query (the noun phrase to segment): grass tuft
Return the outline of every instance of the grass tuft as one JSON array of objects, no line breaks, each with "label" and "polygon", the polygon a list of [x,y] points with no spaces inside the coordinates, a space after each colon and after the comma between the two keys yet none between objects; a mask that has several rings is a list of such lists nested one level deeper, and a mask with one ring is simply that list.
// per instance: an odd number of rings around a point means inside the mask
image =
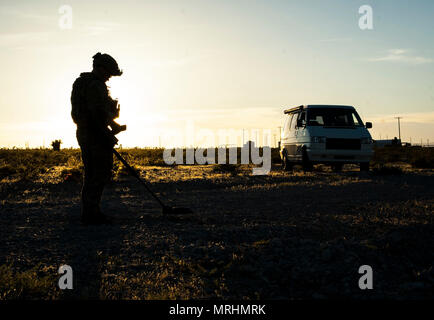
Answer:
[{"label": "grass tuft", "polygon": [[235,175],[239,173],[241,169],[239,164],[216,164],[215,166],[214,164],[212,171],[215,173],[229,173],[233,175]]},{"label": "grass tuft", "polygon": [[378,165],[372,168],[372,172],[377,175],[399,175],[403,174],[403,170],[399,167],[395,166],[387,165],[380,164],[382,165]]},{"label": "grass tuft", "polygon": [[45,299],[53,299],[58,298],[59,293],[56,282],[57,280],[56,276],[52,269],[38,265],[26,271],[18,272],[14,271],[12,265],[0,265],[0,300]]}]

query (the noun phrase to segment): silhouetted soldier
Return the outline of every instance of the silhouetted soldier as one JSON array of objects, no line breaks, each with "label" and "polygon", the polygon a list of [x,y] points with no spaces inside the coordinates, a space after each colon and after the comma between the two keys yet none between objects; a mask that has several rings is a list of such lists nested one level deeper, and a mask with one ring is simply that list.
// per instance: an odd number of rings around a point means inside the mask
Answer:
[{"label": "silhouetted soldier", "polygon": [[104,187],[111,177],[113,164],[113,156],[112,149],[118,141],[114,135],[125,129],[125,126],[120,126],[114,121],[119,115],[119,107],[117,101],[112,99],[105,83],[112,76],[119,76],[123,73],[119,68],[117,62],[108,54],[97,53],[93,58],[93,68],[92,72],[81,73],[79,78],[74,81],[71,97],[72,110],[71,115],[77,126],[76,136],[81,149],[84,166],[84,179],[81,194],[81,219],[84,224],[102,224],[110,222],[100,209],[100,203]]}]

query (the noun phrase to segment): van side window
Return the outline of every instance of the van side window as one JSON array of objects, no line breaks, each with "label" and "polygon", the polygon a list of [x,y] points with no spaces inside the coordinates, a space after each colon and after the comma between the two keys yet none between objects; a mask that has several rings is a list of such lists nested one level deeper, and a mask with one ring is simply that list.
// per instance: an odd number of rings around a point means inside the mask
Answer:
[{"label": "van side window", "polygon": [[299,116],[299,120],[301,120],[302,125],[305,126],[306,124],[306,113],[304,110]]},{"label": "van side window", "polygon": [[288,117],[285,115],[284,120],[283,129],[284,131],[287,126],[288,121]]},{"label": "van side window", "polygon": [[298,117],[300,113],[294,113],[293,116],[293,120],[291,124],[291,130],[295,130],[296,129],[297,121]]},{"label": "van side window", "polygon": [[288,126],[288,130],[292,130],[292,122],[294,117],[293,117],[294,115],[293,114],[289,114],[289,119],[288,124],[289,122]]},{"label": "van side window", "polygon": [[290,117],[289,116],[291,115],[285,115],[285,118],[283,126],[283,132],[281,134],[282,138],[285,139],[286,139],[288,134],[290,121]]}]

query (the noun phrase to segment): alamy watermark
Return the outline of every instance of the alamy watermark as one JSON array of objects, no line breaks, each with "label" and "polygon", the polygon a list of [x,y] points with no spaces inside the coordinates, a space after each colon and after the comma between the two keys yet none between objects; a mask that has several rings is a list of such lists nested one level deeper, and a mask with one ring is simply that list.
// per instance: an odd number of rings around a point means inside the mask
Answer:
[{"label": "alamy watermark", "polygon": [[[249,164],[250,162],[257,166],[252,169],[252,175],[265,175],[269,173],[271,168],[271,150],[270,146],[271,140],[271,129],[254,129],[249,131],[232,129],[219,129],[216,134],[211,129],[203,129],[195,130],[193,121],[189,121],[186,126],[185,133],[183,137],[175,133],[172,135],[166,133],[165,140],[173,142],[178,141],[178,144],[191,147],[185,147],[185,160],[184,157],[184,148],[165,148],[163,155],[164,162],[169,165],[178,164],[215,164],[217,159],[217,164],[239,164]],[[242,141],[240,159],[238,159],[238,149],[237,145],[240,140]],[[262,138],[262,147],[258,147],[260,138]],[[262,148],[262,155],[259,154]]]},{"label": "alamy watermark", "polygon": [[68,265],[61,265],[58,270],[58,274],[62,274],[58,281],[58,285],[61,290],[63,290],[67,289],[72,290],[73,288],[73,274],[72,267]]},{"label": "alamy watermark", "polygon": [[60,15],[58,22],[58,25],[60,29],[65,30],[72,29],[73,22],[73,18],[72,7],[69,5],[63,5],[59,7],[58,12]]},{"label": "alamy watermark", "polygon": [[361,15],[358,22],[359,28],[362,30],[372,30],[373,28],[373,10],[371,6],[369,5],[364,5],[360,6],[358,11]]},{"label": "alamy watermark", "polygon": [[360,277],[359,282],[359,288],[362,290],[371,289],[372,291],[373,287],[373,270],[371,266],[367,265],[361,265],[358,271],[360,275],[361,274],[364,274]]}]

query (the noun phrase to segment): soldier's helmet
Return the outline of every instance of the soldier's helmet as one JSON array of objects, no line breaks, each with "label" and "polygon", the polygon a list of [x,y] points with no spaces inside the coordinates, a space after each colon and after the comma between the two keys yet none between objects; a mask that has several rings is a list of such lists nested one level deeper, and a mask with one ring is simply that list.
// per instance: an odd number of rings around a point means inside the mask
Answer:
[{"label": "soldier's helmet", "polygon": [[102,54],[99,52],[93,56],[93,65],[94,69],[97,66],[101,66],[107,70],[112,76],[118,76],[122,75],[123,71],[119,69],[118,65],[115,59],[109,55],[107,54]]}]

